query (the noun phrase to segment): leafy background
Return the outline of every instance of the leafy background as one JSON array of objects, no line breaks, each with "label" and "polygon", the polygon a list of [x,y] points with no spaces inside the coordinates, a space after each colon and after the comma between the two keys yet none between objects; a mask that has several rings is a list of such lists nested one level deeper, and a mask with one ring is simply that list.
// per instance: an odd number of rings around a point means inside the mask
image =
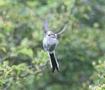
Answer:
[{"label": "leafy background", "polygon": [[[105,29],[105,0],[0,0],[0,90],[105,90]],[[62,26],[67,19],[69,21],[69,25],[66,31],[64,32],[59,40],[59,44],[56,50],[56,54],[60,65],[60,72],[56,72],[52,73],[50,68],[47,53],[43,49],[42,45],[43,33],[43,22],[46,18],[49,22],[49,27],[56,33]]]}]

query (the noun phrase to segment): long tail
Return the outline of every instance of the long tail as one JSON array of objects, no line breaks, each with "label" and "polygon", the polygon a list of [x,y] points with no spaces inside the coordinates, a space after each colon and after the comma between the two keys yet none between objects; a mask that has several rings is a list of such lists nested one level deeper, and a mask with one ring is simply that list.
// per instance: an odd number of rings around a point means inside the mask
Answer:
[{"label": "long tail", "polygon": [[54,72],[56,68],[57,71],[59,71],[59,65],[55,56],[55,55],[54,51],[53,53],[49,53],[50,58],[51,60],[51,64],[52,72]]}]

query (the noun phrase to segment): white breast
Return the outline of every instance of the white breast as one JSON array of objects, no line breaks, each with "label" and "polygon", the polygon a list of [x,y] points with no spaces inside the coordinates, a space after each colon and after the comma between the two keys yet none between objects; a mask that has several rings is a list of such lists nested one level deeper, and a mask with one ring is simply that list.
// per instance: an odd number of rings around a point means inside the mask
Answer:
[{"label": "white breast", "polygon": [[43,39],[43,46],[45,50],[49,50],[52,46],[56,46],[58,44],[58,40],[55,38],[51,38],[47,36]]}]

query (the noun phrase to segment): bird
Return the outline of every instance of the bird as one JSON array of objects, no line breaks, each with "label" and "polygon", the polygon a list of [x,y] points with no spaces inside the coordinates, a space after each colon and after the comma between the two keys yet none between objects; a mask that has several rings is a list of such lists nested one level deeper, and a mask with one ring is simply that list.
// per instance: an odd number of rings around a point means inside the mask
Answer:
[{"label": "bird", "polygon": [[48,21],[46,19],[44,22],[44,32],[43,45],[44,50],[47,52],[50,59],[50,63],[52,70],[53,73],[55,70],[59,71],[59,64],[55,55],[55,50],[59,42],[58,37],[60,34],[64,32],[67,27],[67,25],[64,27],[63,27],[61,31],[57,33],[55,33],[49,29],[48,25]]}]

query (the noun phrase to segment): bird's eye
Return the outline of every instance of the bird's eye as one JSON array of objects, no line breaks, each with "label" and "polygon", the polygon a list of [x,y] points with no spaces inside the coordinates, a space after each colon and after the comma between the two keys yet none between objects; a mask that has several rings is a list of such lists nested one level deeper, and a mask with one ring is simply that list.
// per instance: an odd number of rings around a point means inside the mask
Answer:
[{"label": "bird's eye", "polygon": [[47,35],[50,36],[50,34]]}]

